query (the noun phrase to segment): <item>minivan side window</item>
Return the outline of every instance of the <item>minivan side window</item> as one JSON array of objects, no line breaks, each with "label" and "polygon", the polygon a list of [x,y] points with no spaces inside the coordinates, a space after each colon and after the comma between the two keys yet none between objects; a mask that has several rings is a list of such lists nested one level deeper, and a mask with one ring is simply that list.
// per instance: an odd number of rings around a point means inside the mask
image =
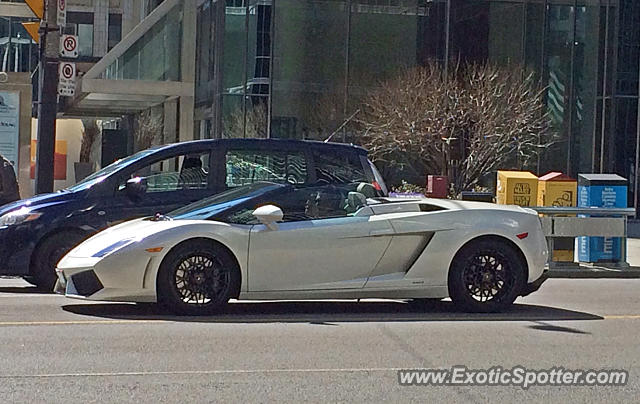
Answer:
[{"label": "minivan side window", "polygon": [[226,155],[226,183],[227,187],[234,187],[246,185],[259,181],[269,181],[281,183],[304,184],[307,180],[307,163],[303,152],[294,152],[259,150],[229,150]]},{"label": "minivan side window", "polygon": [[342,183],[365,182],[370,182],[367,178],[362,164],[358,155],[353,153],[347,153],[339,154],[334,152],[320,151],[313,150],[313,155],[316,172],[317,181],[326,181],[330,183]]},{"label": "minivan side window", "polygon": [[182,190],[208,189],[209,151],[204,152],[195,152],[172,157],[149,164],[137,170],[128,177],[121,179],[118,188],[119,191],[125,189],[127,179],[138,177],[146,181],[146,193],[166,192]]}]

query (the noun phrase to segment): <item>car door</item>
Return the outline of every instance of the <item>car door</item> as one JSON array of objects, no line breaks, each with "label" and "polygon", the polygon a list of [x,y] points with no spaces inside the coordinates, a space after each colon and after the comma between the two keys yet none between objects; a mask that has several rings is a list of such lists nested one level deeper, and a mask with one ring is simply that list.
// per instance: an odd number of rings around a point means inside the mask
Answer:
[{"label": "car door", "polygon": [[287,200],[275,200],[270,203],[282,208],[284,213],[284,220],[275,231],[260,224],[253,227],[250,234],[248,277],[249,291],[324,290],[329,289],[362,288],[371,272],[381,258],[391,239],[393,230],[388,220],[379,220],[374,216],[369,217],[349,216],[344,209],[345,194],[335,185],[300,189],[287,196]]},{"label": "car door", "polygon": [[[107,202],[107,212],[110,225],[134,218],[168,212],[211,195],[209,164],[210,156],[210,149],[202,149],[189,152],[180,152],[159,158],[152,158],[126,171],[116,181],[114,195],[111,201]],[[129,179],[140,179],[144,184],[144,190],[141,194],[134,198],[127,194],[126,184]]]}]

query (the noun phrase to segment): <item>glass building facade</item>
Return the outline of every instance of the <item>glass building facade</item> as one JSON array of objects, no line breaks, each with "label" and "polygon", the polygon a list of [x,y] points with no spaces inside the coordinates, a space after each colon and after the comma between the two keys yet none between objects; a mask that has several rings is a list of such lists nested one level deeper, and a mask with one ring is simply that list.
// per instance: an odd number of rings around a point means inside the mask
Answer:
[{"label": "glass building facade", "polygon": [[[640,4],[633,0],[228,0],[199,0],[198,19],[196,85],[196,124],[200,137],[234,137],[325,138],[338,130],[357,110],[363,96],[380,81],[394,76],[402,69],[426,64],[430,59],[442,63],[473,62],[521,65],[534,70],[547,89],[546,102],[559,141],[543,155],[534,171],[560,170],[574,176],[581,172],[616,172],[635,181],[638,108],[638,66],[640,39]],[[349,141],[348,129],[338,133]]]},{"label": "glass building facade", "polygon": [[36,44],[32,41],[29,35],[21,24],[30,20],[25,18],[5,16],[0,16],[0,71],[5,72],[32,72],[37,64],[38,48]]}]

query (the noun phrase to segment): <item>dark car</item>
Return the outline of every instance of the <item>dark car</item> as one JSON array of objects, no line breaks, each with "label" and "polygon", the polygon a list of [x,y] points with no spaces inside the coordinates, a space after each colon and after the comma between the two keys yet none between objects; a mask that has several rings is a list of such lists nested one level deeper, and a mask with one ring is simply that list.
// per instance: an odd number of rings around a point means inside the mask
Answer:
[{"label": "dark car", "polygon": [[75,185],[56,193],[40,195],[0,207],[0,275],[17,275],[40,287],[51,289],[55,283],[55,264],[74,246],[87,237],[111,225],[134,218],[167,212],[227,189],[260,181],[287,183],[302,186],[330,183],[353,183],[366,182],[372,184],[380,195],[385,195],[387,191],[383,181],[371,162],[367,160],[366,150],[352,145],[311,141],[262,139],[221,139],[184,142],[147,149],[109,165]]}]

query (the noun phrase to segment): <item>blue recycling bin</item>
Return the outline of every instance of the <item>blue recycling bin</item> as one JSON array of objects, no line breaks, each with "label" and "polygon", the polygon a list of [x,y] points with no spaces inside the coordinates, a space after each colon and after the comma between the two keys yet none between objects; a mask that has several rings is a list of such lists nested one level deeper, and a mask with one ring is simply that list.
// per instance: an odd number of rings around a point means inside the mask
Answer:
[{"label": "blue recycling bin", "polygon": [[[627,179],[615,174],[578,174],[578,207],[590,207],[623,208],[627,208]],[[626,257],[622,257],[621,243],[623,242],[623,238],[605,237],[578,237],[578,259],[582,262],[615,262],[626,261]]]}]

